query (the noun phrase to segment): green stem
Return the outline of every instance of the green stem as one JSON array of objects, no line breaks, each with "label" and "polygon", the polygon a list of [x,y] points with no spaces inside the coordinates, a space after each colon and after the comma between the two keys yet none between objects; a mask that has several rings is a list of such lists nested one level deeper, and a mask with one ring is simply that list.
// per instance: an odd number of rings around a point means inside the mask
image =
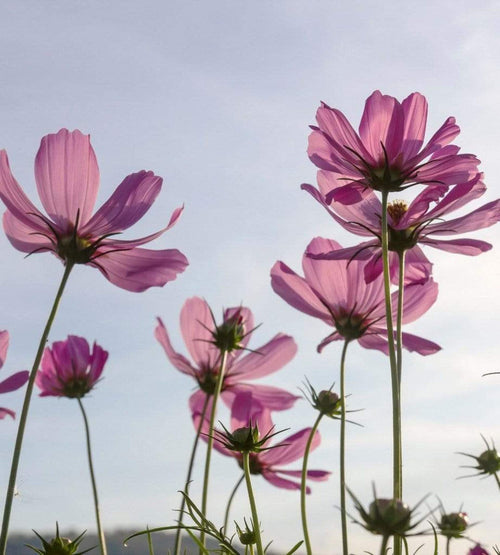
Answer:
[{"label": "green stem", "polygon": [[447,537],[446,548],[446,555],[450,555],[450,549],[451,537]]},{"label": "green stem", "polygon": [[301,512],[302,524],[304,539],[307,555],[312,555],[311,545],[308,530],[306,510],[306,484],[308,460],[311,444],[323,415],[324,414],[320,412],[311,430],[305,448],[303,460],[301,479]]},{"label": "green stem", "polygon": [[[186,494],[190,482],[196,453],[202,427],[204,422],[210,394],[206,394],[199,423],[197,429],[190,457],[187,476],[185,483],[185,490]],[[185,503],[186,501],[183,495],[179,511],[179,517],[178,524],[179,526],[176,532],[174,552],[175,555],[180,555],[180,551],[182,543],[181,532],[182,523],[183,523]]]},{"label": "green stem", "polygon": [[249,499],[251,508],[253,525],[253,530],[255,534],[256,543],[257,551],[257,555],[264,555],[264,553],[260,531],[260,523],[258,517],[256,505],[251,483],[250,462],[250,456],[249,452],[243,452],[243,461],[244,471],[248,494]]},{"label": "green stem", "polygon": [[348,555],[347,513],[346,510],[346,491],[345,468],[345,441],[346,419],[345,386],[345,361],[347,349],[349,342],[347,338],[342,349],[340,368],[340,384],[341,408],[340,444],[340,492],[341,514],[342,541],[343,549],[343,555]]},{"label": "green stem", "polygon": [[[387,217],[388,195],[388,191],[382,191],[382,210],[381,233],[382,253],[384,286],[386,310],[387,335],[391,374],[393,421],[393,497],[400,500],[402,496],[401,425],[400,388],[395,346],[394,343],[394,332],[392,312],[389,258]],[[401,538],[394,538],[394,555],[401,555],[402,549]]]},{"label": "green stem", "polygon": [[[208,487],[210,468],[211,456],[214,438],[213,437],[215,425],[215,419],[218,399],[222,390],[227,359],[227,351],[221,351],[221,363],[219,373],[217,377],[216,389],[213,395],[212,406],[209,426],[207,446],[204,473],[201,513],[206,519],[208,492]],[[203,547],[205,547],[205,531],[202,530],[200,534],[200,541]],[[202,552],[200,548],[200,555]]]},{"label": "green stem", "polygon": [[227,530],[229,518],[230,510],[234,497],[236,493],[243,481],[245,477],[244,473],[242,475],[237,482],[232,491],[228,500],[226,507],[224,522],[224,528],[223,526],[224,533],[227,537]]},{"label": "green stem", "polygon": [[500,490],[500,479],[497,473],[494,473],[494,476],[496,481],[499,488]]},{"label": "green stem", "polygon": [[396,334],[397,362],[398,376],[400,391],[400,398],[401,396],[402,366],[402,326],[403,312],[404,290],[405,257],[405,251],[398,253],[399,266],[398,289],[398,298],[397,315]]},{"label": "green stem", "polygon": [[383,536],[382,541],[380,553],[380,555],[386,555],[388,542],[390,538],[390,536]]},{"label": "green stem", "polygon": [[88,421],[81,399],[77,397],[77,400],[81,410],[84,422],[86,439],[87,453],[92,487],[96,520],[98,536],[102,555],[107,555],[106,542],[101,524],[99,506],[97,489],[92,459],[90,433]]},{"label": "green stem", "polygon": [[28,382],[21,414],[19,421],[19,425],[14,450],[3,516],[2,528],[0,536],[0,554],[5,555],[12,504],[14,496],[17,474],[25,429],[33,390],[36,376],[40,362],[48,337],[53,322],[66,284],[73,265],[68,263],[65,267],[64,273],[60,284],[50,313],[42,335],[40,341]]}]

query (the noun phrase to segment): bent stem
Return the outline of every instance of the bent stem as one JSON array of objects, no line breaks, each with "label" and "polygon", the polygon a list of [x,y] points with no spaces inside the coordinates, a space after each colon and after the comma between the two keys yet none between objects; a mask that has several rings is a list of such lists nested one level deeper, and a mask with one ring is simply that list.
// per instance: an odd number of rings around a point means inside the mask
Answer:
[{"label": "bent stem", "polygon": [[249,452],[243,452],[243,460],[244,472],[251,509],[253,525],[253,530],[255,534],[257,553],[259,555],[264,555],[264,553],[260,531],[260,527],[255,500],[251,483],[250,462],[250,456]]},{"label": "bent stem", "polygon": [[[202,427],[204,422],[209,399],[209,394],[206,394],[199,424],[197,428],[196,435],[194,440],[189,462],[188,471],[185,483],[185,490],[187,494],[187,489],[190,482],[196,453]],[[174,555],[180,555],[180,551],[182,543],[181,534],[181,528],[183,523],[185,503],[186,501],[183,495],[179,511],[180,516],[178,522],[179,526],[176,532],[174,551]]]},{"label": "bent stem", "polygon": [[[211,455],[214,440],[213,435],[215,424],[215,419],[218,399],[222,390],[222,386],[224,379],[225,369],[228,355],[227,351],[221,351],[221,361],[220,370],[217,378],[216,389],[213,395],[212,408],[210,418],[205,464],[204,473],[201,513],[206,519],[208,492],[208,486],[210,469]],[[200,534],[200,541],[203,547],[205,547],[205,532],[203,529]],[[200,547],[200,555],[202,552]]]},{"label": "bent stem", "polygon": [[67,263],[64,272],[62,279],[55,297],[53,305],[41,337],[38,348],[28,381],[19,424],[13,456],[3,516],[2,528],[0,536],[0,554],[5,555],[10,518],[15,489],[17,474],[28,413],[36,376],[42,355],[65,287],[71,271],[73,267],[73,263]]},{"label": "bent stem", "polygon": [[[394,333],[390,285],[389,253],[388,242],[387,208],[388,204],[388,191],[382,191],[382,215],[381,228],[383,272],[386,312],[387,332],[388,347],[391,372],[392,403],[393,413],[393,497],[396,499],[402,499],[402,459],[401,436],[401,421],[400,388],[399,378],[394,341]],[[402,549],[402,543],[400,538],[394,537],[394,551],[395,555],[401,555]]]},{"label": "bent stem", "polygon": [[97,530],[101,551],[102,555],[107,555],[107,552],[104,534],[101,524],[99,506],[97,489],[93,467],[89,426],[87,416],[80,398],[77,399],[83,417],[85,429],[87,452],[88,461],[91,480],[94,502]]},{"label": "bent stem", "polygon": [[323,415],[324,414],[320,412],[311,430],[305,448],[303,460],[301,479],[301,516],[305,547],[306,547],[307,555],[312,555],[310,540],[308,530],[306,510],[306,484],[308,460],[311,444]]},{"label": "bent stem", "polygon": [[237,491],[245,478],[244,472],[237,482],[232,491],[228,500],[226,507],[224,522],[223,531],[224,529],[224,533],[227,537],[227,530],[229,518],[230,510],[234,497]]},{"label": "bent stem", "polygon": [[341,511],[342,544],[343,546],[343,555],[348,555],[347,513],[346,510],[346,491],[345,468],[345,439],[346,417],[345,394],[345,361],[347,349],[349,342],[347,338],[342,349],[340,368],[340,384],[341,408],[340,444],[340,489]]}]

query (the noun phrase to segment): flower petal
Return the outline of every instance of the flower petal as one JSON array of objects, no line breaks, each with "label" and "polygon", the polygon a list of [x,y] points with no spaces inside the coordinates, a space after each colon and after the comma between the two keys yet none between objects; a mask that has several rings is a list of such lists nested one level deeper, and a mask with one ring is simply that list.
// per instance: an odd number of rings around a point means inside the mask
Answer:
[{"label": "flower petal", "polygon": [[424,356],[428,355],[433,354],[441,350],[441,347],[435,343],[427,339],[404,332],[402,334],[402,341],[404,348],[411,352],[416,352]]},{"label": "flower petal", "polygon": [[6,211],[3,216],[3,224],[4,230],[10,242],[17,250],[28,253],[54,251],[56,245],[49,238],[55,241],[54,233],[47,228],[30,224],[26,224],[24,220],[20,220],[11,211]]},{"label": "flower petal", "polygon": [[154,333],[155,337],[163,348],[172,365],[181,372],[191,376],[196,377],[196,370],[191,365],[189,361],[181,354],[175,351],[172,346],[166,329],[161,319],[157,317],[158,323]]},{"label": "flower petal", "polygon": [[[304,455],[306,445],[311,432],[312,428],[305,428],[274,445],[272,449],[262,452],[259,457],[264,464],[269,467],[277,465],[285,465],[295,461]],[[313,438],[310,449],[311,452],[317,448],[321,442],[321,436],[318,430],[316,431]]]},{"label": "flower petal", "polygon": [[9,334],[7,330],[1,330],[0,333],[0,368],[2,368],[5,362],[5,361],[7,354],[9,343]]},{"label": "flower petal", "polygon": [[98,258],[93,260],[90,264],[98,268],[109,281],[117,286],[132,292],[141,292],[153,286],[160,287],[175,279],[179,273],[183,272],[189,263],[186,258],[178,249],[153,250],[138,248],[128,250],[108,252]]},{"label": "flower petal", "polygon": [[79,213],[79,225],[83,226],[89,219],[94,207],[99,186],[99,171],[94,151],[90,143],[90,135],[84,135],[78,130],[71,132],[66,129],[62,129],[56,134],[50,134],[42,138],[41,144],[35,159],[35,176],[38,192],[43,205],[52,220],[63,228],[76,223]]},{"label": "flower petal", "polygon": [[439,240],[428,237],[421,241],[422,242],[434,248],[448,252],[471,256],[475,256],[488,251],[492,248],[491,244],[483,241],[464,238],[465,239],[445,240]]},{"label": "flower petal", "polygon": [[11,410],[6,408],[0,407],[0,419],[6,418],[4,417],[6,416],[10,416],[13,418],[15,418],[15,412]]},{"label": "flower petal", "polygon": [[428,108],[426,100],[424,96],[418,93],[412,93],[402,102],[402,106],[404,115],[404,136],[402,148],[404,155],[404,162],[416,155],[422,146],[425,135]]},{"label": "flower petal", "polygon": [[28,381],[29,377],[29,371],[21,371],[12,375],[6,379],[0,382],[0,393],[5,393],[9,392],[14,391],[20,388]]},{"label": "flower petal", "polygon": [[264,408],[275,411],[287,410],[293,406],[300,397],[292,394],[287,391],[277,387],[258,384],[249,384],[240,382],[226,388],[221,395],[226,405],[231,407],[236,396],[245,392],[252,393],[254,400],[262,405]]}]

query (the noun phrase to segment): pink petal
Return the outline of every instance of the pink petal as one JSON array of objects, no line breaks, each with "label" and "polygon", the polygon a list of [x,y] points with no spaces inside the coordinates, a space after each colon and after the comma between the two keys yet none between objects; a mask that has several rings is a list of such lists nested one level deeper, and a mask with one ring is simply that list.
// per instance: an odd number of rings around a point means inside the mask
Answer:
[{"label": "pink petal", "polygon": [[[307,470],[307,479],[318,481],[323,481],[327,480],[332,473],[330,471],[316,470]],[[284,475],[296,477],[301,479],[302,471],[300,470],[285,470],[280,468],[277,472]]]},{"label": "pink petal", "polygon": [[4,365],[7,354],[9,343],[9,334],[7,330],[1,330],[0,333],[0,369]]},{"label": "pink petal", "polygon": [[162,347],[173,366],[183,373],[192,376],[196,376],[196,371],[185,357],[174,350],[172,346],[166,329],[161,319],[157,317],[158,323],[154,333],[155,337]]},{"label": "pink petal", "polygon": [[21,371],[12,375],[6,379],[0,382],[0,393],[5,393],[9,392],[14,391],[20,388],[28,381],[29,377],[29,371]]},{"label": "pink petal", "polygon": [[301,398],[277,387],[258,384],[248,384],[240,382],[226,388],[222,393],[222,397],[227,406],[231,406],[234,401],[235,396],[246,391],[252,393],[254,400],[258,402],[267,409],[275,411],[287,410],[293,406],[297,399]]},{"label": "pink petal", "polygon": [[[358,339],[359,344],[365,348],[369,349],[378,350],[382,352],[387,355],[389,352],[388,347],[388,343],[386,338],[379,335],[373,329],[371,332],[367,333]],[[387,334],[386,330],[383,331]]]},{"label": "pink petal", "polygon": [[408,162],[408,165],[415,165],[429,156],[436,151],[447,145],[459,134],[460,130],[453,117],[449,117],[435,133],[421,152]]},{"label": "pink petal", "polygon": [[431,203],[436,203],[450,189],[446,186],[442,185],[430,185],[423,189],[412,202],[408,208],[408,210],[397,224],[394,224],[391,220],[391,226],[396,229],[406,229],[415,224],[419,223],[428,210]]},{"label": "pink petal", "polygon": [[[262,472],[262,477],[275,486],[284,489],[294,490],[298,490],[301,488],[301,484],[280,477],[274,470],[268,469],[264,469]],[[311,490],[308,486],[305,492],[309,494]]]},{"label": "pink petal", "polygon": [[326,307],[322,304],[317,295],[311,288],[304,278],[297,275],[287,266],[282,262],[277,261],[271,270],[271,283],[273,290],[289,304],[295,308],[307,314],[327,321],[331,321],[331,316]]},{"label": "pink petal", "polygon": [[465,183],[461,183],[453,187],[446,195],[427,215],[426,219],[430,220],[432,218],[439,217],[445,214],[447,214],[482,196],[486,191],[486,187],[481,180],[482,174],[478,174],[475,178]]},{"label": "pink petal", "polygon": [[295,355],[297,351],[297,346],[292,337],[282,334],[278,334],[263,346],[235,361],[227,375],[226,381],[226,385],[242,379],[254,379],[262,377],[277,371],[287,364]]},{"label": "pink petal", "polygon": [[185,302],[182,308],[180,316],[180,323],[181,331],[184,341],[189,353],[199,368],[207,368],[214,369],[219,363],[220,355],[219,351],[211,342],[213,341],[212,332],[215,328],[213,316],[207,303],[202,299],[198,297],[192,297]]},{"label": "pink petal", "polygon": [[6,418],[4,417],[7,416],[7,415],[13,417],[11,418],[15,418],[15,412],[11,410],[6,408],[0,407],[0,419]]},{"label": "pink petal", "polygon": [[418,171],[416,179],[422,183],[427,183],[438,182],[447,185],[452,185],[467,182],[477,174],[477,168],[479,161],[474,155],[462,154],[460,155],[449,156],[442,158],[432,159],[424,165]]},{"label": "pink petal", "polygon": [[470,213],[464,216],[444,222],[429,225],[426,231],[428,235],[448,235],[458,233],[463,233],[485,228],[493,225],[500,221],[500,199],[496,200],[484,205]]},{"label": "pink petal", "polygon": [[17,250],[28,253],[48,251],[54,251],[56,245],[47,238],[52,237],[54,241],[53,233],[47,227],[46,229],[41,226],[27,225],[23,220],[19,220],[12,212],[6,211],[3,216],[3,224],[4,230],[10,242]]},{"label": "pink petal", "polygon": [[[243,348],[246,348],[251,337],[251,333],[254,329],[254,318],[252,312],[249,308],[241,306],[231,307],[224,310],[223,320],[226,322],[235,318],[240,320],[244,327],[244,336],[239,344]],[[231,353],[229,354],[234,358],[238,358],[242,353],[242,348]]]},{"label": "pink petal", "polygon": [[406,98],[402,103],[404,118],[404,135],[402,151],[404,152],[404,162],[417,154],[421,147],[425,136],[426,123],[427,119],[427,102],[424,96],[418,93],[413,93]]},{"label": "pink petal", "polygon": [[435,343],[429,340],[404,332],[402,334],[402,341],[404,348],[411,352],[415,351],[421,355],[425,356],[428,355],[433,354],[441,350],[441,347]]},{"label": "pink petal", "polygon": [[88,371],[90,379],[93,383],[97,382],[101,375],[105,364],[108,358],[108,352],[94,342],[93,347],[90,366]]},{"label": "pink petal", "polygon": [[376,162],[384,162],[384,147],[390,164],[400,151],[403,137],[404,125],[403,109],[398,101],[393,97],[386,95],[382,95],[379,91],[375,91],[366,101],[365,106],[360,125],[360,136],[364,145],[370,153]]},{"label": "pink petal", "polygon": [[448,252],[471,256],[475,256],[488,251],[492,248],[492,245],[483,241],[472,239],[439,240],[435,240],[429,237],[421,241],[429,246]]},{"label": "pink petal", "polygon": [[138,248],[129,250],[110,252],[92,261],[91,265],[97,267],[110,282],[124,289],[134,292],[141,292],[153,286],[160,287],[175,279],[179,273],[183,272],[188,264],[186,257],[179,251],[175,249],[159,250],[153,250]]},{"label": "pink petal", "polygon": [[343,340],[344,338],[336,331],[329,335],[320,342],[317,347],[317,353],[321,353],[325,347],[334,341]]},{"label": "pink petal", "polygon": [[75,224],[79,212],[79,223],[83,226],[89,219],[94,207],[99,186],[99,171],[94,151],[90,143],[90,135],[84,135],[78,130],[71,132],[66,129],[62,129],[56,134],[51,134],[43,137],[35,161],[35,176],[38,192],[43,205],[50,217],[61,227],[66,227],[70,224]]},{"label": "pink petal", "polygon": [[145,170],[127,176],[110,197],[80,231],[82,235],[90,232],[94,236],[98,237],[111,233],[119,232],[130,227],[143,217],[155,200],[161,190],[162,178],[155,175],[152,171],[146,172]]},{"label": "pink petal", "polygon": [[[272,449],[262,452],[259,457],[262,462],[268,467],[279,465],[286,465],[303,457],[305,451],[305,447],[312,429],[313,428],[305,428],[276,444]],[[321,436],[317,430],[312,441],[310,450],[311,452],[318,447],[321,442]]]},{"label": "pink petal", "polygon": [[[403,323],[411,323],[428,311],[431,306],[435,303],[438,293],[438,284],[431,279],[426,282],[408,285],[404,288],[403,305]],[[393,293],[393,304],[395,311],[397,306],[397,293]]]}]

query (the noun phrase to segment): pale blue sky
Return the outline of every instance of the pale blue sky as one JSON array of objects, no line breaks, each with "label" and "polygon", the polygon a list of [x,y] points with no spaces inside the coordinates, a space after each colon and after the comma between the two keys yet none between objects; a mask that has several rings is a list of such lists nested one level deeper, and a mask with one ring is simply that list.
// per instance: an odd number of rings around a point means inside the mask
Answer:
[{"label": "pale blue sky", "polygon": [[[492,1],[387,2],[269,1],[43,1],[5,2],[0,21],[0,147],[7,150],[14,175],[37,204],[32,165],[41,136],[64,127],[90,133],[101,171],[101,204],[127,173],[149,168],[165,178],[163,191],[148,215],[125,236],[135,238],[159,229],[176,206],[185,203],[185,211],[177,226],[155,242],[157,248],[180,248],[191,262],[185,273],[164,288],[134,295],[110,285],[95,269],[80,267],[73,272],[50,338],[59,341],[72,332],[97,341],[110,352],[104,379],[86,401],[92,429],[104,527],[160,525],[173,522],[193,434],[186,404],[194,383],[171,367],[153,336],[156,315],[162,316],[176,347],[185,352],[179,332],[179,313],[184,300],[193,295],[205,297],[219,316],[222,307],[242,303],[252,309],[260,326],[250,344],[256,348],[280,330],[294,336],[300,348],[296,358],[282,371],[264,381],[296,392],[305,374],[320,389],[337,380],[340,345],[331,345],[319,356],[314,347],[329,331],[325,325],[291,309],[269,287],[269,269],[278,258],[298,271],[303,250],[313,235],[324,235],[347,245],[357,241],[343,232],[299,186],[315,180],[315,169],[306,156],[307,135],[320,99],[342,110],[357,126],[366,97],[376,88],[401,99],[418,90],[429,99],[428,134],[453,114],[463,130],[456,143],[480,158],[489,190],[481,202],[497,199],[499,111],[499,3]],[[404,372],[405,500],[412,505],[428,492],[439,495],[450,512],[462,506],[477,523],[470,535],[487,544],[498,543],[499,498],[492,479],[455,481],[466,461],[454,452],[482,452],[481,433],[500,442],[498,419],[499,376],[481,377],[484,372],[498,370],[498,249],[474,258],[430,251],[440,292],[437,304],[410,329],[443,345],[443,351],[433,357],[406,356]],[[62,527],[94,528],[81,416],[74,401],[35,397],[33,401],[21,464],[12,530],[52,530],[57,519]],[[355,346],[349,355],[347,384],[352,408],[365,408],[356,418],[365,428],[351,428],[348,440],[348,485],[368,504],[373,480],[381,496],[390,496],[390,382],[386,357]],[[0,233],[2,318],[0,326],[11,332],[11,346],[3,374],[30,366],[63,266],[49,254],[23,258]],[[330,482],[315,484],[309,501],[312,539],[317,555],[340,553],[336,423],[324,422],[322,446],[311,456],[311,467],[334,470]],[[298,493],[278,490],[258,478],[255,483],[265,535],[281,550],[300,539]],[[240,474],[236,463],[215,455],[211,517],[219,523],[227,495]],[[315,416],[304,401],[276,418],[278,426],[296,429],[311,425]],[[1,425],[1,480],[6,484],[16,425],[6,419]],[[378,550],[379,540],[353,525],[351,551]],[[2,397],[2,404],[20,410],[22,393]],[[498,227],[473,235],[498,244]],[[235,505],[234,518],[249,514],[243,494]],[[457,541],[451,552],[465,553],[468,544]],[[197,474],[192,491],[198,493],[202,476]]]}]

